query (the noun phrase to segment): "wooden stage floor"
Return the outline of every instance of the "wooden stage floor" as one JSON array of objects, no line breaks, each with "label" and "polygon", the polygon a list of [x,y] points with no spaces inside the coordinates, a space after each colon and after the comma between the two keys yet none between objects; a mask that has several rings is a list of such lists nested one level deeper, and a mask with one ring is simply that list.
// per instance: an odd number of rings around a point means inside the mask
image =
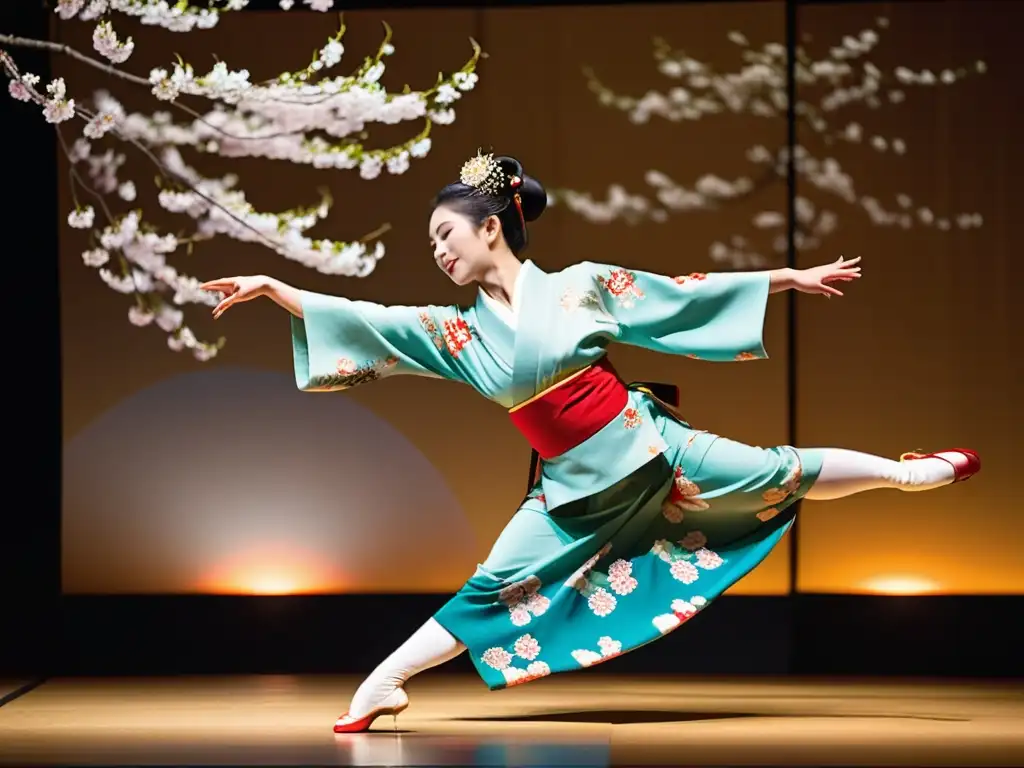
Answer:
[{"label": "wooden stage floor", "polygon": [[426,673],[409,684],[411,707],[394,724],[391,718],[379,720],[370,734],[336,736],[330,728],[359,680],[345,677],[196,677],[50,680],[0,707],[0,764],[26,766],[46,764],[303,765],[589,765],[935,765],[1024,765],[1024,683],[924,682],[658,678],[615,677],[583,671],[489,693],[476,678]]}]

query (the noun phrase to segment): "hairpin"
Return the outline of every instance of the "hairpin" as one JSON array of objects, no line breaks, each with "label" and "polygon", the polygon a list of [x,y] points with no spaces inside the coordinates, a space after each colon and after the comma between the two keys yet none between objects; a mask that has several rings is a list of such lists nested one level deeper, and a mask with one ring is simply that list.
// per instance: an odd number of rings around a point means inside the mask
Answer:
[{"label": "hairpin", "polygon": [[479,151],[477,155],[466,162],[462,167],[460,174],[460,180],[463,184],[473,187],[486,194],[494,196],[499,196],[503,194],[507,176],[497,161],[495,161],[491,152],[485,155]]}]

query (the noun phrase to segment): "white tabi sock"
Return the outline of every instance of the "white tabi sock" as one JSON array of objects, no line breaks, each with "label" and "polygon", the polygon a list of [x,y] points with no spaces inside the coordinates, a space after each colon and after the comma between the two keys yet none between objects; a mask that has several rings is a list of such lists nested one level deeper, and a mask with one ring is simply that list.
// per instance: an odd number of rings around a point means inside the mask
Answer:
[{"label": "white tabi sock", "polygon": [[[897,461],[846,449],[829,448],[823,450],[824,459],[819,477],[805,497],[809,500],[832,500],[869,490],[891,488],[906,491],[920,491],[929,490],[950,484],[955,478],[954,466],[942,458],[929,458]],[[954,452],[936,454],[936,456],[947,456],[955,462],[960,455]]]},{"label": "white tabi sock", "polygon": [[443,628],[435,619],[431,618],[388,657],[367,677],[357,690],[352,700],[348,714],[350,719],[358,719],[365,716],[378,706],[397,688],[403,686],[412,676],[457,657],[467,648]]}]

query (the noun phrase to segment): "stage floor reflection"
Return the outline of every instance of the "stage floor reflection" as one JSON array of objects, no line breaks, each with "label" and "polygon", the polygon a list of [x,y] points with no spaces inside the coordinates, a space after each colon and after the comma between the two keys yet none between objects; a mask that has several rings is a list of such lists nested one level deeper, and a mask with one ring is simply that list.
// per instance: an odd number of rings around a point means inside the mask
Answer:
[{"label": "stage floor reflection", "polygon": [[0,707],[0,762],[4,765],[76,764],[275,765],[603,766],[612,765],[1024,765],[1024,684],[1017,682],[924,682],[661,678],[619,677],[583,672],[556,677],[499,692],[488,692],[477,679],[427,673],[408,686],[412,705],[396,720],[381,718],[369,734],[336,736],[330,729],[358,682],[356,678],[267,676],[49,680]]}]

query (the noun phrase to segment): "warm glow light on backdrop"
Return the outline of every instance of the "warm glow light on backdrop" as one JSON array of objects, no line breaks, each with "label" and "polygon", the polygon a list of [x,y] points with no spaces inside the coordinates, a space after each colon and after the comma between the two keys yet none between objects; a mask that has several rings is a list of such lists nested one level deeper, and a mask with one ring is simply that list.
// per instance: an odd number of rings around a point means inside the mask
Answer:
[{"label": "warm glow light on backdrop", "polygon": [[[887,455],[964,445],[980,450],[985,470],[969,483],[930,494],[879,493],[802,507],[798,583],[806,591],[906,594],[1024,592],[1024,563],[1018,554],[1024,523],[1014,483],[1012,434],[1021,421],[1016,350],[1020,324],[1010,293],[1024,280],[1012,226],[1024,218],[1024,205],[1011,183],[1024,176],[1024,114],[1006,98],[1018,84],[1017,40],[1024,4],[968,3],[841,4],[800,10],[801,45],[818,64],[819,83],[801,83],[799,215],[805,236],[800,265],[860,254],[866,275],[840,301],[802,296],[798,303],[798,442],[805,446],[840,446]],[[401,376],[334,394],[302,394],[294,388],[287,314],[268,302],[247,303],[213,323],[204,307],[190,307],[188,323],[207,339],[225,334],[228,345],[209,363],[169,350],[162,332],[129,324],[130,297],[112,292],[82,260],[89,239],[66,226],[61,235],[64,428],[63,588],[69,593],[185,593],[453,592],[472,572],[522,498],[530,451],[501,408],[454,384]],[[283,161],[188,157],[211,176],[237,172],[251,202],[263,211],[314,203],[319,188],[328,188],[336,206],[312,236],[350,241],[388,221],[387,254],[365,278],[329,276],[287,261],[259,246],[218,237],[175,259],[200,279],[265,272],[303,288],[389,304],[470,303],[433,265],[426,234],[429,199],[481,145],[515,156],[556,195],[555,203],[531,229],[530,258],[548,271],[588,259],[666,274],[784,266],[786,181],[771,174],[775,152],[786,145],[786,123],[770,65],[746,73],[765,96],[707,115],[682,79],[700,61],[710,74],[738,73],[758,63],[748,53],[785,45],[782,3],[346,12],[345,71],[376,50],[386,20],[396,49],[382,81],[392,90],[432,85],[438,71],[459,69],[477,39],[486,52],[476,88],[460,99],[454,124],[433,127],[431,152],[403,174],[362,181],[358,171],[320,170]],[[729,365],[701,363],[618,346],[611,357],[626,378],[675,382],[682,390],[682,408],[695,426],[760,446],[787,442],[787,361],[785,300],[772,301],[765,332],[770,361]],[[258,79],[301,66],[337,27],[330,13],[228,13],[214,30],[178,35],[122,21],[120,32],[138,43],[129,67],[143,75],[180,55],[205,71],[215,54]],[[58,57],[53,68],[79,94],[109,88],[132,112],[161,109],[147,91]],[[117,147],[127,158],[118,175],[140,181],[136,205],[166,231],[181,231],[187,220],[156,207],[153,169],[137,152]],[[731,593],[784,594],[789,584],[787,541]],[[61,41],[88,52],[92,26],[61,24]],[[382,146],[420,129],[385,125]],[[848,37],[871,51],[835,56]],[[74,208],[63,171],[61,209]],[[826,81],[844,67],[855,68],[838,86]],[[694,202],[725,195],[713,208],[694,208]],[[855,94],[866,82],[878,83],[877,95]]]}]

